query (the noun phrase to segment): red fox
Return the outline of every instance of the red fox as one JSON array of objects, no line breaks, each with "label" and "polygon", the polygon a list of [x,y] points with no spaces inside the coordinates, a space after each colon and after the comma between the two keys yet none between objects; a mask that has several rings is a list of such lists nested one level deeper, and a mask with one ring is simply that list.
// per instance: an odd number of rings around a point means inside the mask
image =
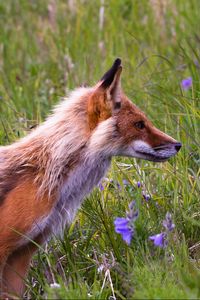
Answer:
[{"label": "red fox", "polygon": [[22,295],[24,288],[23,279],[27,274],[32,256],[37,249],[36,243],[41,245],[48,240],[52,233],[57,235],[61,233],[67,224],[71,222],[84,198],[100,181],[109,167],[113,156],[129,156],[157,162],[163,162],[176,154],[181,149],[181,143],[154,127],[142,111],[132,103],[122,91],[120,83],[120,79],[122,68],[120,59],[118,58],[97,84],[90,88],[79,88],[71,93],[68,98],[59,104],[45,122],[33,130],[30,134],[11,145],[0,147],[0,260],[1,282],[1,295],[11,294]]}]

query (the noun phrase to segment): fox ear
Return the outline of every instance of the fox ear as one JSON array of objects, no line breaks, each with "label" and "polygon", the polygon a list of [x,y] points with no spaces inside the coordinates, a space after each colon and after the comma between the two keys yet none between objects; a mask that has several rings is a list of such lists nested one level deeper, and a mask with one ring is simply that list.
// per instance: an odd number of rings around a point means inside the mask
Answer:
[{"label": "fox ear", "polygon": [[101,79],[101,82],[99,87],[104,89],[105,91],[106,89],[107,98],[113,102],[113,108],[115,109],[119,109],[121,106],[121,80],[120,80],[122,69],[121,63],[121,59],[117,58],[114,62],[111,68],[105,73]]},{"label": "fox ear", "polygon": [[111,69],[107,71],[101,79],[101,80],[97,85],[94,92],[91,95],[88,100],[87,110],[88,122],[90,130],[93,130],[100,122],[105,120],[111,117],[113,111],[120,109],[121,105],[121,94],[120,75],[122,70],[121,61],[120,59],[116,59]]}]

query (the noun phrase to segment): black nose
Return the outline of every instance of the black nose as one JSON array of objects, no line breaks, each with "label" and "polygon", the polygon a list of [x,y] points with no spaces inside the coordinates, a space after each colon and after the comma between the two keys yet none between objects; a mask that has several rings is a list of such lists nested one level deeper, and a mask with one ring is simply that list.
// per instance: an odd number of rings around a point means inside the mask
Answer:
[{"label": "black nose", "polygon": [[175,146],[176,151],[178,152],[182,146],[182,144],[180,143],[176,143]]}]

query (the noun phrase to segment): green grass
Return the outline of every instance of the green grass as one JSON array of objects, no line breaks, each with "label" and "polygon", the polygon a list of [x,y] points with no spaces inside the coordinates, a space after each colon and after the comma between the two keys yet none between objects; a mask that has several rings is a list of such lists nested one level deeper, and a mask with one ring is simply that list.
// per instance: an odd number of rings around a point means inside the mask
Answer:
[{"label": "green grass", "polygon": [[[34,299],[60,298],[65,299],[137,299],[141,298],[160,299],[188,299],[200,297],[199,241],[200,231],[200,167],[200,55],[199,46],[200,0],[166,1],[167,7],[162,11],[149,0],[132,1],[128,0],[105,0],[103,29],[99,25],[99,14],[103,1],[72,0],[68,1],[51,1],[13,0],[0,2],[0,145],[8,144],[27,133],[31,128],[44,120],[51,108],[68,90],[83,84],[94,85],[117,57],[121,57],[124,67],[122,82],[126,94],[143,110],[156,126],[182,142],[183,146],[179,154],[164,165],[131,159],[114,159],[108,177],[114,181],[106,185],[102,193],[98,188],[87,198],[70,228],[66,230],[64,240],[55,239],[42,251],[35,256],[27,282],[27,297]],[[134,199],[140,212],[136,225],[136,234],[130,246],[126,245],[118,234],[114,232],[113,220],[118,216],[124,217],[129,203]],[[148,239],[149,235],[161,232],[163,220],[167,211],[171,212],[176,226],[168,247],[164,250],[156,249]],[[184,92],[180,86],[181,80],[190,76],[194,79],[192,89]],[[143,200],[142,192],[150,194],[151,198],[148,203]],[[53,288],[49,285],[54,282],[59,283],[61,288]],[[123,179],[129,180],[129,186],[123,186]],[[142,182],[142,187],[137,189],[137,181]]]}]

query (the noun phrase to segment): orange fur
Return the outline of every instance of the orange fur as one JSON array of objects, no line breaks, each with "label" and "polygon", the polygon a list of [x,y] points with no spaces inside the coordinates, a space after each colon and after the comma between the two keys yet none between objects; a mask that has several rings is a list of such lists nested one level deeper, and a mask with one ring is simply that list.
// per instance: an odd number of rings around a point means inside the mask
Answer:
[{"label": "orange fur", "polygon": [[31,260],[33,255],[38,248],[38,245],[41,245],[43,241],[43,235],[39,235],[33,242],[29,242],[25,245],[18,248],[9,255],[1,270],[2,279],[1,284],[1,290],[4,291],[0,295],[4,298],[8,299],[9,296],[14,300],[15,295],[17,300],[19,295],[22,295],[25,287],[24,280],[28,272]]},{"label": "orange fur", "polygon": [[[124,95],[122,95],[122,106],[120,111],[121,112],[117,114],[117,125],[120,136],[123,141],[124,144],[128,144],[130,142],[134,139],[136,140],[138,139],[142,140],[147,143],[153,147],[159,146],[162,142],[163,145],[166,142],[172,142],[172,144],[175,140],[159,130],[153,126],[153,125],[147,118],[143,112],[139,110],[137,106],[133,105],[128,98]],[[141,120],[144,121],[145,125],[145,129],[143,130],[142,131],[134,127],[134,123],[135,123]]]},{"label": "orange fur", "polygon": [[1,237],[0,252],[0,263],[4,260],[5,256],[8,256],[21,240],[23,240],[26,233],[30,231],[34,223],[37,227],[37,221],[41,218],[49,213],[53,205],[53,198],[44,197],[41,199],[37,199],[37,188],[34,183],[29,181],[18,183],[17,187],[10,191],[4,201],[1,207],[0,214]]},{"label": "orange fur", "polygon": [[88,101],[87,109],[88,115],[88,122],[90,130],[93,130],[98,124],[98,123],[111,117],[112,113],[111,101],[107,103],[107,98],[105,93],[103,90],[99,90],[101,91],[92,94]]},{"label": "orange fur", "polygon": [[[48,215],[52,208],[55,198],[42,197],[41,199],[38,199],[37,194],[38,188],[33,182],[26,180],[18,183],[17,187],[10,191],[6,197],[1,207],[0,214],[1,239],[0,248],[0,265],[4,266],[3,270],[1,270],[3,275],[2,284],[4,286],[4,290],[12,290],[12,293],[21,294],[24,287],[23,279],[27,273],[32,255],[37,250],[37,246],[29,240],[29,237],[26,238],[26,234],[30,231],[33,225],[40,226],[39,221],[43,216]],[[37,238],[34,238],[34,241],[41,243],[42,238],[39,234]],[[42,235],[45,239],[45,232],[42,232]]]}]

